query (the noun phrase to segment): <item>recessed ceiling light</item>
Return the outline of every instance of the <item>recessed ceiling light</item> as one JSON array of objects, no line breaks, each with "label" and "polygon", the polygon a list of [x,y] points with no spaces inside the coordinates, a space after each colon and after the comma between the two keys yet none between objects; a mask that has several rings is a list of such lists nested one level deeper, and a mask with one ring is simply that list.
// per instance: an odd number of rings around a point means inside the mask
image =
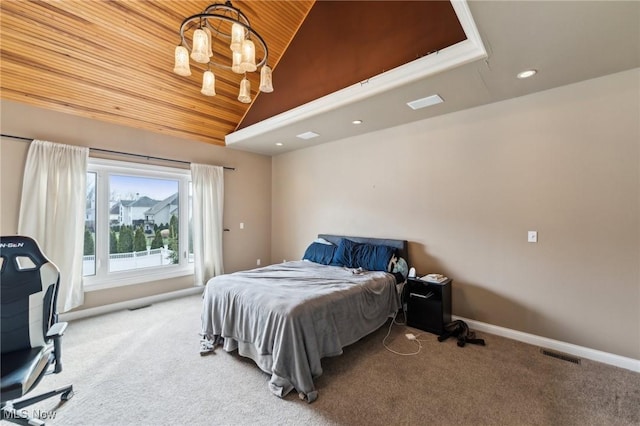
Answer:
[{"label": "recessed ceiling light", "polygon": [[309,131],[297,135],[296,137],[303,139],[309,139],[314,138],[319,136],[320,135],[316,133],[311,131]]},{"label": "recessed ceiling light", "polygon": [[361,120],[354,120],[353,119],[352,124],[357,125],[361,124],[364,122]]},{"label": "recessed ceiling light", "polygon": [[279,142],[275,143],[276,146],[283,146],[283,143]]},{"label": "recessed ceiling light", "polygon": [[443,102],[443,99],[438,95],[437,94],[408,102],[407,105],[411,108],[415,110],[419,109],[438,104]]},{"label": "recessed ceiling light", "polygon": [[531,70],[526,70],[521,72],[517,74],[517,78],[521,79],[525,79],[531,77],[537,73],[537,70],[533,69],[529,69]]}]

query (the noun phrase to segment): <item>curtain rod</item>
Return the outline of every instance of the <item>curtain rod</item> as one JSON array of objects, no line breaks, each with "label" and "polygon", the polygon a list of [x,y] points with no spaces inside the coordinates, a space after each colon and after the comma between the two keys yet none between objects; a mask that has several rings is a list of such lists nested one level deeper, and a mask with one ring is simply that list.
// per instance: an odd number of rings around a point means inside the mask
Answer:
[{"label": "curtain rod", "polygon": [[[191,164],[191,162],[180,160],[171,159],[144,155],[124,152],[118,151],[109,150],[97,148],[88,148],[92,151],[120,155],[132,156],[137,157],[144,158],[148,160],[152,159],[157,160],[173,162],[184,164]],[[1,137],[11,138],[30,142],[35,139],[24,137],[5,134],[0,134]],[[236,169],[233,167],[229,167],[223,166],[223,169],[235,171]]]}]

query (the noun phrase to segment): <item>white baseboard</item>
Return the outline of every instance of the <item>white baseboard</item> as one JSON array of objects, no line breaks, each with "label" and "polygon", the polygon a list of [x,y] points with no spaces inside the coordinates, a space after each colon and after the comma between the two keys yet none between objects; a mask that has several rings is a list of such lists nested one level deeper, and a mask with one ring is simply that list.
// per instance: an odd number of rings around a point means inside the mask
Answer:
[{"label": "white baseboard", "polygon": [[138,308],[144,306],[154,303],[204,292],[204,287],[192,287],[186,289],[150,296],[121,302],[97,307],[64,313],[59,315],[59,320],[67,322],[98,315],[126,309]]},{"label": "white baseboard", "polygon": [[481,322],[457,316],[452,316],[452,320],[461,320],[467,323],[471,329],[481,331],[537,346],[592,360],[637,372],[640,372],[640,360],[621,356],[560,341],[510,329]]}]

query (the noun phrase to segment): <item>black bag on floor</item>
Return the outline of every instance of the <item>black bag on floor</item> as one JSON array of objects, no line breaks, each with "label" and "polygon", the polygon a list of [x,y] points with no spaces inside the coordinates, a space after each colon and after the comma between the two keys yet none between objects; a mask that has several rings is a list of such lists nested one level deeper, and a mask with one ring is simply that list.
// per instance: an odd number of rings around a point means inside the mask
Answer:
[{"label": "black bag on floor", "polygon": [[461,320],[456,320],[449,323],[444,326],[445,331],[438,337],[438,341],[442,342],[450,337],[454,337],[457,338],[457,345],[460,347],[464,347],[467,343],[476,344],[484,346],[485,344],[484,339],[475,338],[475,332],[470,330],[467,324]]}]

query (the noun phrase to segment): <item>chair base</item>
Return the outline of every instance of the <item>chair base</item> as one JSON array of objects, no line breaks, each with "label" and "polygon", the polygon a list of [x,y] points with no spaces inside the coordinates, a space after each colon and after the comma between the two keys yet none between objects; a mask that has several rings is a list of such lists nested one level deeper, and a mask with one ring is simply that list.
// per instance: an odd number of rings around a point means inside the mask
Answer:
[{"label": "chair base", "polygon": [[[72,398],[73,394],[73,385],[68,385],[39,395],[21,400],[3,402],[1,409],[1,419],[20,425],[31,425],[42,426],[46,425],[42,419],[33,418],[28,416],[25,411],[20,409],[57,395],[61,395],[61,400],[66,401]],[[42,413],[46,415],[50,413]]]}]

